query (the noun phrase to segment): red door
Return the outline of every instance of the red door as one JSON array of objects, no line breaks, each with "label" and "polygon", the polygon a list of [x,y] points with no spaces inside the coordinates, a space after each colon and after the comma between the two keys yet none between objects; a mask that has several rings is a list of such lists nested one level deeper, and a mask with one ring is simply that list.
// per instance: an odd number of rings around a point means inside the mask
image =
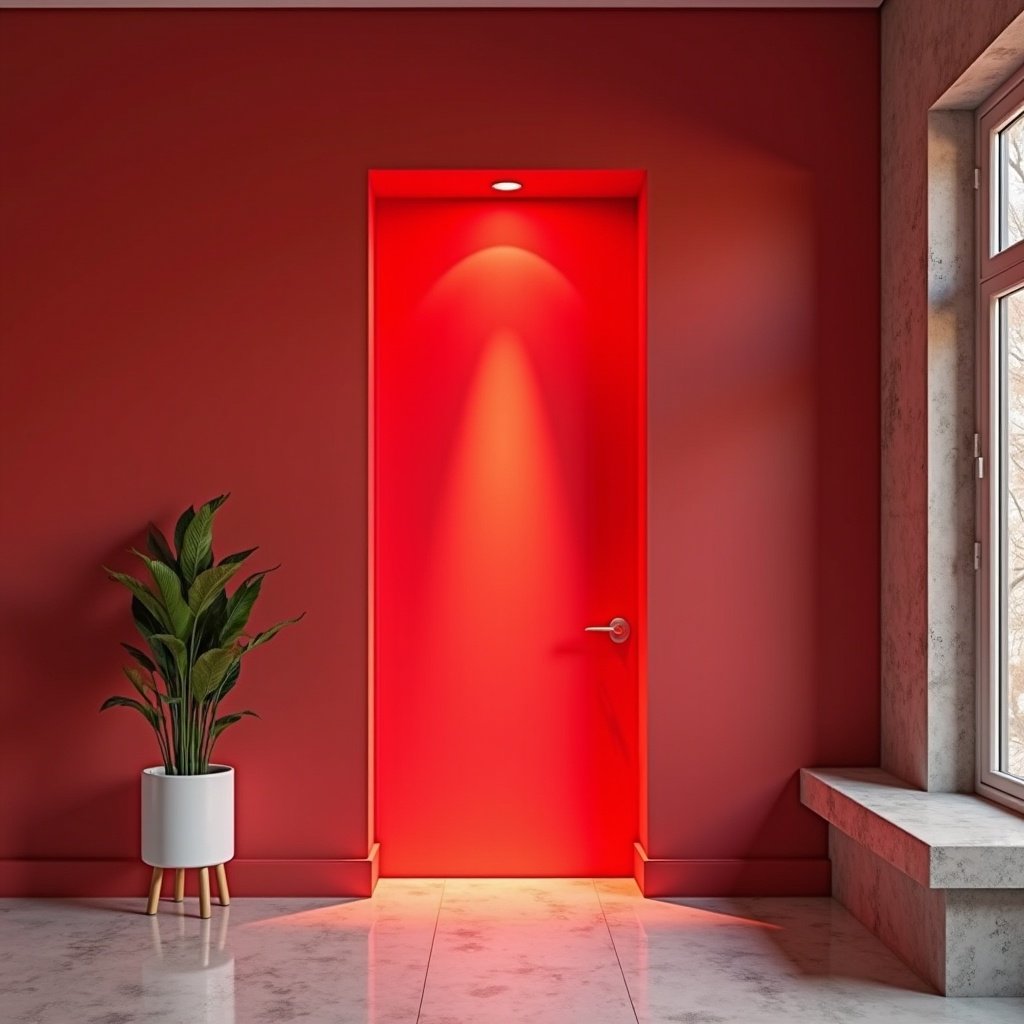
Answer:
[{"label": "red door", "polygon": [[[641,355],[637,200],[496,198],[490,200],[377,198],[373,235],[375,463],[374,520],[377,829],[383,874],[391,876],[518,876],[629,875],[638,816],[637,658],[639,597],[640,359]],[[633,635],[622,644],[584,627],[608,625],[615,616],[627,619]]]}]

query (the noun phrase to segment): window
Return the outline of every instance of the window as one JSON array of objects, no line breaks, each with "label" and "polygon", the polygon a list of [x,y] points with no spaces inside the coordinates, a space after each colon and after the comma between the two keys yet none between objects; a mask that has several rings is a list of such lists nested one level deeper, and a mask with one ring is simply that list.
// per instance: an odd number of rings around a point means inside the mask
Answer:
[{"label": "window", "polygon": [[976,551],[976,566],[979,570],[979,755],[978,790],[985,795],[1024,805],[1024,76],[1019,75],[978,110],[977,134],[979,153],[978,431],[975,446],[980,546]]}]

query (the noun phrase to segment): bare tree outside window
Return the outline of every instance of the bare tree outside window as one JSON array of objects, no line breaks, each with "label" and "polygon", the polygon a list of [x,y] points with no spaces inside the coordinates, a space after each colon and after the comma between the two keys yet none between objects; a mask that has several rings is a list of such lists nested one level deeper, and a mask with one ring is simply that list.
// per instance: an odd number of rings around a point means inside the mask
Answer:
[{"label": "bare tree outside window", "polygon": [[1005,595],[1007,610],[1005,648],[1006,668],[1004,680],[1004,709],[1007,744],[1002,771],[1024,778],[1024,289],[1019,289],[1000,300],[1000,323],[1004,340],[1007,378],[1006,393],[1006,425],[1007,429],[1005,474],[1006,500],[1004,505],[1006,518],[1004,563]]},{"label": "bare tree outside window", "polygon": [[[1005,669],[1002,690],[1005,747],[1000,759],[1002,771],[1024,778],[1024,287],[999,299],[999,329],[1005,352],[1006,389],[1005,393],[1006,453],[1005,474],[1006,500],[1004,504],[1006,546],[1003,569],[1006,605]],[[1000,133],[1001,172],[1000,205],[1000,242],[1003,249],[1024,239],[1024,117],[1022,113]]]},{"label": "bare tree outside window", "polygon": [[1001,87],[978,110],[975,124],[978,149],[976,184],[979,190],[978,255],[978,366],[980,384],[976,442],[978,515],[974,566],[978,573],[978,789],[984,796],[1024,807],[1024,68]]},{"label": "bare tree outside window", "polygon": [[999,251],[1004,250],[1024,239],[1024,164],[1021,159],[1024,146],[1024,113],[999,133],[1000,143],[1000,162],[1001,166],[999,196]]}]

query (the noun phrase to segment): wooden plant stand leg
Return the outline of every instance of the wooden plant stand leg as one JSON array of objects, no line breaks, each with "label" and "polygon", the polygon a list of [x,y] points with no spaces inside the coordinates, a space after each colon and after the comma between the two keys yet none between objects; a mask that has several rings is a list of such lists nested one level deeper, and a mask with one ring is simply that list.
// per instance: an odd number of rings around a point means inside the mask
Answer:
[{"label": "wooden plant stand leg", "polygon": [[152,874],[147,907],[147,915],[151,916],[156,914],[160,897],[163,874],[163,868],[158,867],[154,867]]},{"label": "wooden plant stand leg", "polygon": [[200,917],[203,919],[209,919],[211,915],[209,867],[202,867],[200,870]]},{"label": "wooden plant stand leg", "polygon": [[230,906],[230,894],[227,880],[225,864],[216,864],[216,872],[219,901],[221,906]]},{"label": "wooden plant stand leg", "polygon": [[184,898],[185,880],[185,873],[184,869],[176,869],[175,876],[174,902],[179,903],[183,902]]}]

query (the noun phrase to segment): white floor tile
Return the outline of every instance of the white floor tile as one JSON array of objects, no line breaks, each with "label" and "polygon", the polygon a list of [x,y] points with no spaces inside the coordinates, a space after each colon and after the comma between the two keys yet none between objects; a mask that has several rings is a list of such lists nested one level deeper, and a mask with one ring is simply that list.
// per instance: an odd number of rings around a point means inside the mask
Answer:
[{"label": "white floor tile", "polygon": [[163,900],[158,917],[146,918],[143,900],[0,900],[0,1020],[5,1024],[415,1024],[849,1024],[1023,1024],[1024,999],[945,999],[935,994],[843,909],[829,899],[643,900],[632,880],[384,880],[372,900],[236,899],[230,908],[215,907],[212,921],[199,921],[194,898],[179,906]]},{"label": "white floor tile", "polygon": [[382,880],[374,900],[302,899],[235,899],[229,908],[214,907],[212,920],[200,921],[194,898],[181,905],[162,900],[158,916],[146,918],[141,900],[66,901],[0,900],[0,1020],[12,1024],[255,1024],[301,1020],[307,1024],[407,1024],[416,1019],[443,883],[439,880],[415,882]]},{"label": "white floor tile", "polygon": [[945,1022],[1024,1023],[1024,1000],[958,1000],[941,998],[837,903],[827,898],[786,898],[643,900],[632,880],[598,880],[597,887],[640,1024],[880,1024],[939,1024]]},{"label": "white floor tile", "polygon": [[449,880],[446,885],[423,1002],[420,1024],[527,1024],[560,1021],[593,1024],[629,1024],[635,1020],[594,885],[590,880]]}]

